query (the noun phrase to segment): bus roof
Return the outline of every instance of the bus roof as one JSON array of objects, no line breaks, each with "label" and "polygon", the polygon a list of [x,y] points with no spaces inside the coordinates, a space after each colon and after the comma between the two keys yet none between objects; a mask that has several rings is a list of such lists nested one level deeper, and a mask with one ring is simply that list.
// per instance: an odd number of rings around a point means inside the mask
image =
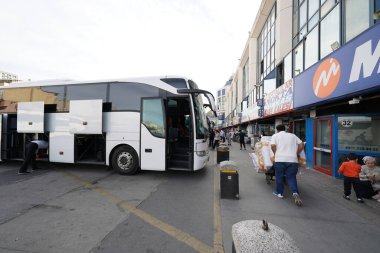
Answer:
[{"label": "bus roof", "polygon": [[170,76],[156,76],[144,77],[124,78],[112,79],[90,80],[82,80],[78,81],[78,80],[63,79],[43,80],[39,81],[17,82],[11,83],[6,86],[0,86],[1,89],[14,88],[19,88],[40,86],[73,85],[86,84],[109,83],[115,83],[119,82],[120,83],[125,82],[142,83],[160,88],[168,91],[172,93],[177,94],[177,89],[170,85],[165,82],[161,81],[161,79],[170,78],[179,78],[188,81],[189,79],[182,76],[176,76],[172,75]]}]

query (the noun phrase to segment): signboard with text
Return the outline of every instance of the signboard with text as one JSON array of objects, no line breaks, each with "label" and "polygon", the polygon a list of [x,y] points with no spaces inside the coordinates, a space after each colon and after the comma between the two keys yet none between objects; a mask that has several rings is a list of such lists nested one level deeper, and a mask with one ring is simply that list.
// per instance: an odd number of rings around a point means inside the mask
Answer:
[{"label": "signboard with text", "polygon": [[352,94],[359,94],[366,90],[368,91],[376,89],[380,89],[380,25],[378,23],[366,31],[349,42],[345,45],[329,55],[322,60],[294,78],[294,107],[297,108],[309,105],[316,104],[346,96]]},{"label": "signboard with text", "polygon": [[264,96],[264,116],[268,116],[279,113],[288,111],[292,109],[293,109],[293,79],[291,79],[285,83],[281,86],[275,90]]}]

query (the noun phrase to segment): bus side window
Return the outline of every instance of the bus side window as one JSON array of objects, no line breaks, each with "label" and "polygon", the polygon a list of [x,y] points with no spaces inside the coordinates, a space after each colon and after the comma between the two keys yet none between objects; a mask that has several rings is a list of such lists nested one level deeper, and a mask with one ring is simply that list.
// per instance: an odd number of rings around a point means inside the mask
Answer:
[{"label": "bus side window", "polygon": [[74,100],[89,100],[102,99],[104,103],[105,102],[107,101],[107,84],[105,83],[100,83],[100,84],[78,85],[71,85],[67,86],[66,101],[65,110],[69,112],[69,101]]},{"label": "bus side window", "polygon": [[2,90],[2,95],[0,103],[0,112],[3,113],[13,113],[17,112],[17,103],[20,102],[30,102],[31,100],[32,88],[8,88],[10,89],[6,89]]},{"label": "bus side window", "polygon": [[111,112],[112,110],[112,103],[108,102],[104,102],[102,106],[102,111],[105,112]]},{"label": "bus side window", "polygon": [[44,104],[44,113],[52,113],[57,111],[57,104]]},{"label": "bus side window", "polygon": [[65,97],[64,86],[43,86],[34,88],[31,101],[44,101],[45,105],[45,113],[50,112],[60,112],[64,111],[64,99]]},{"label": "bus side window", "polygon": [[140,109],[141,98],[146,97],[159,97],[159,89],[155,87],[141,83],[111,83],[110,86],[109,102],[113,103],[112,104],[112,111],[139,111]]}]

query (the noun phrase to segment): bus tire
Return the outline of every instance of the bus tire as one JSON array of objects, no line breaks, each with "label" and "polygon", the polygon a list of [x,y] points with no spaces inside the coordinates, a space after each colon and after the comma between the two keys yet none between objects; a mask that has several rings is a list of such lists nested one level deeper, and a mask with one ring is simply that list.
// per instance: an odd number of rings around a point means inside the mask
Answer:
[{"label": "bus tire", "polygon": [[138,156],[136,152],[132,147],[125,145],[124,145],[115,149],[111,157],[111,162],[112,168],[118,172],[119,174],[126,175],[132,175],[137,173],[139,169],[139,163]]}]

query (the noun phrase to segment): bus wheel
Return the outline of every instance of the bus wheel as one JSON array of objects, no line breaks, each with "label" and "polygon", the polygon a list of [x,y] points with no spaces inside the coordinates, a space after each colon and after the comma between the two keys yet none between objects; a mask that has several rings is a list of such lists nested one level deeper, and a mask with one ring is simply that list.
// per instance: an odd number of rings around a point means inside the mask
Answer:
[{"label": "bus wheel", "polygon": [[111,159],[112,168],[116,170],[119,174],[130,175],[135,174],[138,170],[139,164],[138,160],[138,156],[134,149],[132,147],[128,146],[119,146],[113,153]]}]

